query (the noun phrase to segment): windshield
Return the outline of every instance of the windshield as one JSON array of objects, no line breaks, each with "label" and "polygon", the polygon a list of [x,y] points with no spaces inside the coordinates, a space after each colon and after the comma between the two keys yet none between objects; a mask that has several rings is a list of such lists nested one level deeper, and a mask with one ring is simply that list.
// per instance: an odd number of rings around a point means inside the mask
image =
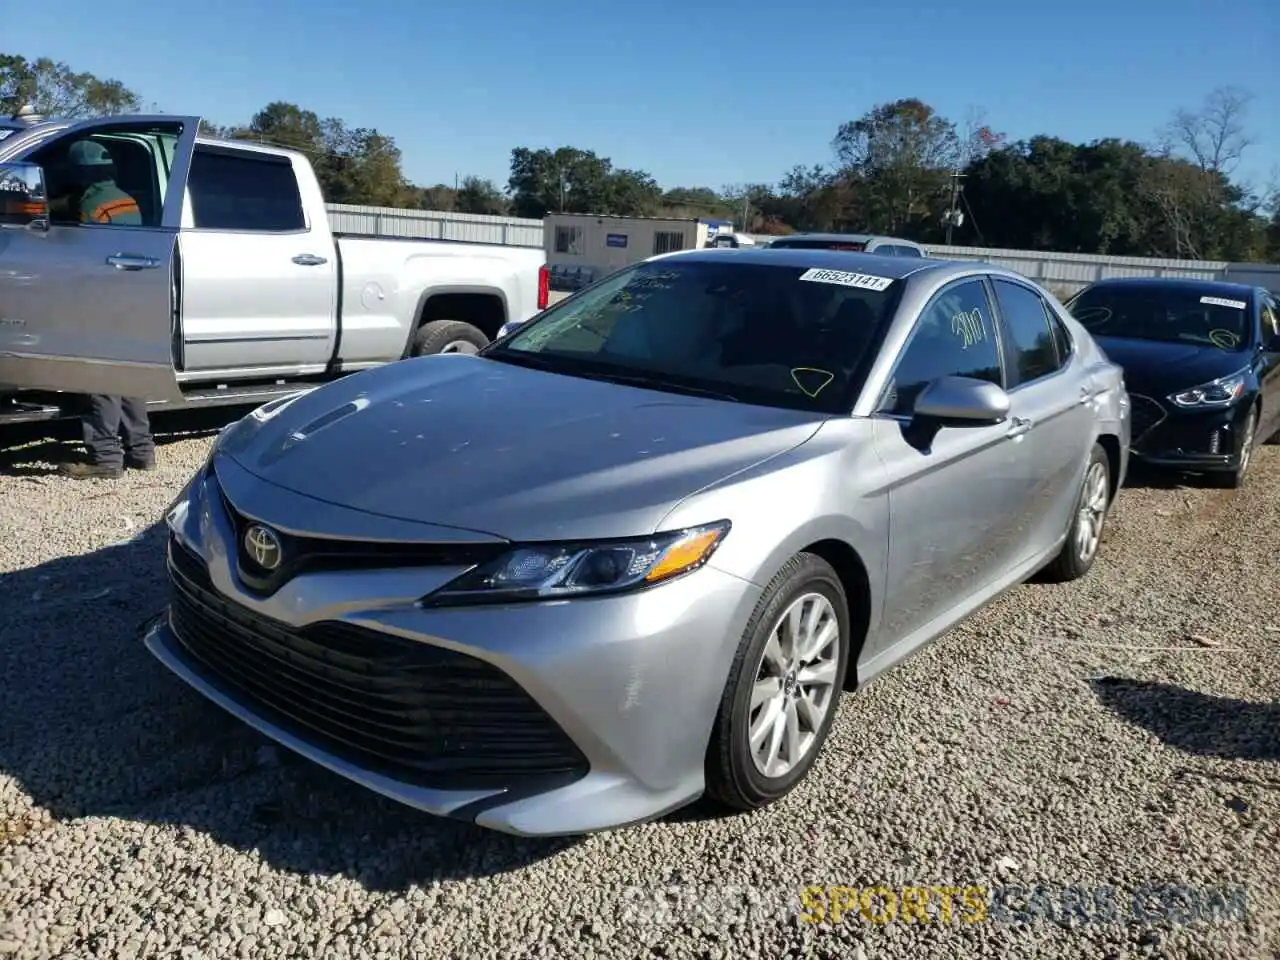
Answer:
[{"label": "windshield", "polygon": [[662,259],[629,267],[545,312],[509,338],[484,350],[485,357],[568,374],[616,380],[670,391],[712,395],[729,400],[828,413],[848,413],[900,297],[901,282],[849,272],[762,264]]},{"label": "windshield", "polygon": [[1207,345],[1230,351],[1238,350],[1246,342],[1248,329],[1248,304],[1246,300],[1217,292],[1181,287],[1128,288],[1099,286],[1084,291],[1067,304],[1071,314],[1095,336],[1122,338],[1171,343],[1187,343]]}]

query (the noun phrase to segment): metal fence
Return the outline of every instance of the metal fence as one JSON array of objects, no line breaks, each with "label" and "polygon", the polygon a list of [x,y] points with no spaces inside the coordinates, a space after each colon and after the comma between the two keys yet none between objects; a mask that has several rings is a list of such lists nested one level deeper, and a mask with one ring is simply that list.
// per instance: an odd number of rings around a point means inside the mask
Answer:
[{"label": "metal fence", "polygon": [[539,248],[543,247],[543,226],[540,220],[370,206],[339,204],[327,204],[331,226],[334,231],[388,237],[454,240]]},{"label": "metal fence", "polygon": [[[1098,279],[1133,276],[1156,276],[1216,279],[1248,277],[1247,282],[1280,288],[1280,265],[1129,257],[972,247],[925,245],[930,256],[948,259],[987,261],[1019,272],[1065,297]],[[543,220],[355,205],[328,204],[331,226],[335,231],[391,237],[456,240],[540,248],[544,245]],[[770,238],[755,234],[754,239],[762,241]]]}]

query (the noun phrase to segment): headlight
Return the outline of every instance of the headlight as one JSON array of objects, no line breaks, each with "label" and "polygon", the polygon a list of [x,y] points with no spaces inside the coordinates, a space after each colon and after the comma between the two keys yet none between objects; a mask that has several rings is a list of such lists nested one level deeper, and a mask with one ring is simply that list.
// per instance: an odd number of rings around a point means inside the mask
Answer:
[{"label": "headlight", "polygon": [[445,606],[465,604],[557,599],[622,592],[657,585],[693,571],[705,564],[731,528],[728,520],[713,524],[657,534],[649,537],[603,542],[522,545],[448,583],[422,600],[424,606]]},{"label": "headlight", "polygon": [[1228,406],[1236,401],[1244,393],[1246,380],[1246,371],[1241,371],[1171,395],[1168,399],[1181,408],[1204,408]]}]

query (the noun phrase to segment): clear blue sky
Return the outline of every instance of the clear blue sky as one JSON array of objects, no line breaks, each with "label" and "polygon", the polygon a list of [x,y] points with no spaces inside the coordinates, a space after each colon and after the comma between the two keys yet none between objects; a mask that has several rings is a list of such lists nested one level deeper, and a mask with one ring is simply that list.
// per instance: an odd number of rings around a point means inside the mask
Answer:
[{"label": "clear blue sky", "polygon": [[835,128],[880,102],[915,95],[958,121],[969,107],[984,108],[992,125],[1016,139],[1043,131],[1077,141],[1112,135],[1144,140],[1179,107],[1195,107],[1215,86],[1236,84],[1255,92],[1248,123],[1255,139],[1241,172],[1262,184],[1280,164],[1280,19],[1275,0],[1239,0],[1224,6],[1201,0],[1120,0],[855,3],[824,0],[701,2],[690,0],[520,2],[516,0],[259,0],[92,2],[61,0],[33,16],[5,18],[0,51],[65,60],[73,67],[120,79],[167,113],[197,113],[219,123],[242,122],[270,100],[284,100],[393,135],[403,151],[406,176],[424,185],[476,172],[505,186],[511,147],[576,145],[650,172],[665,186],[777,181],[792,165],[828,162]]}]

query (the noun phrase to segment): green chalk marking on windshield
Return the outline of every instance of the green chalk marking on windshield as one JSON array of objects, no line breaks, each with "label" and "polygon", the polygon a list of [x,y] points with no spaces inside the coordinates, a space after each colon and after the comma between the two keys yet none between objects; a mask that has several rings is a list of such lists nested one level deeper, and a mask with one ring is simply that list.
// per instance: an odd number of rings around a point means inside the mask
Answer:
[{"label": "green chalk marking on windshield", "polygon": [[[833,382],[835,376],[831,372],[816,368],[798,367],[790,370],[793,381],[802,392],[812,399],[816,398],[822,391]],[[814,375],[808,379],[822,378],[822,382],[816,386],[805,384],[800,376],[805,374]]]}]

